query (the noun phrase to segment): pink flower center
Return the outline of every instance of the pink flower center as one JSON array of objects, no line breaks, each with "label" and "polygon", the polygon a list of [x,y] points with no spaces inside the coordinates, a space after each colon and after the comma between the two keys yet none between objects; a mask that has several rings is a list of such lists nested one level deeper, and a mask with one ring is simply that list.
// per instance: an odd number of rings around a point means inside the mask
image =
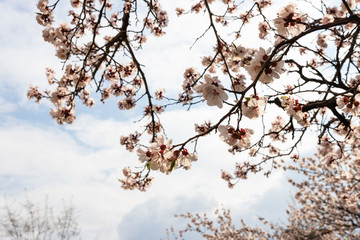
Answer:
[{"label": "pink flower center", "polygon": [[183,149],[182,154],[185,156],[189,155],[188,150],[187,149]]},{"label": "pink flower center", "polygon": [[149,158],[152,156],[152,152],[148,150],[146,153],[146,157],[150,157]]},{"label": "pink flower center", "polygon": [[297,23],[301,22],[301,20],[302,19],[298,18],[293,19],[294,15],[294,13],[290,13],[286,18],[283,18],[284,22],[285,20],[284,27],[294,26]]},{"label": "pink flower center", "polygon": [[217,89],[213,89],[212,92],[212,93],[214,96],[218,96],[220,94],[215,90]]}]

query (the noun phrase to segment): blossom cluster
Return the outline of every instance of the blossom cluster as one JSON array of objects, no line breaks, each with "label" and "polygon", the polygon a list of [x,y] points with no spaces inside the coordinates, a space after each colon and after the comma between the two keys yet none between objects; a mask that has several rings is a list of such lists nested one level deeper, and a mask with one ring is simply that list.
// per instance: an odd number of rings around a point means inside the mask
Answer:
[{"label": "blossom cluster", "polygon": [[345,114],[351,114],[354,116],[359,116],[360,114],[360,93],[353,96],[347,96],[339,97],[336,99],[337,107],[342,110]]},{"label": "blossom cluster", "polygon": [[36,18],[38,24],[45,26],[50,26],[54,20],[53,14],[52,10],[48,7],[48,0],[39,0],[37,7],[40,12],[41,13],[37,13]]},{"label": "blossom cluster", "polygon": [[142,135],[137,132],[133,133],[135,134],[131,134],[127,136],[121,136],[120,140],[120,144],[125,146],[127,150],[131,152],[134,151],[136,144],[140,141],[139,138]]},{"label": "blossom cluster", "polygon": [[165,140],[165,136],[161,135],[156,138],[155,142],[152,142],[149,147],[145,149],[141,148],[137,148],[137,153],[140,162],[145,163],[149,169],[154,170],[158,170],[164,173],[170,173],[174,169],[181,167],[185,169],[190,169],[192,162],[197,160],[197,155],[188,152],[188,150],[184,148],[175,150],[172,145],[172,140]]},{"label": "blossom cluster", "polygon": [[257,118],[265,113],[264,109],[266,104],[266,99],[265,97],[261,97],[254,95],[253,96],[247,97],[246,97],[244,102],[243,102],[241,110],[242,110],[242,114],[250,119],[254,119]]},{"label": "blossom cluster", "polygon": [[145,27],[150,29],[152,34],[153,33],[156,36],[161,36],[165,34],[166,33],[162,30],[168,25],[168,16],[166,11],[162,10],[160,3],[158,1],[154,1],[152,8],[153,13],[155,16],[154,20],[147,18],[144,19],[144,23]]},{"label": "blossom cluster", "polygon": [[281,35],[285,37],[288,37],[289,35],[296,36],[298,35],[306,29],[306,24],[307,18],[306,14],[304,14],[297,8],[295,3],[291,3],[286,6],[280,9],[279,13],[278,14],[278,18],[274,19],[274,22],[277,29],[277,32]]},{"label": "blossom cluster", "polygon": [[[259,81],[265,84],[267,84],[271,83],[276,79],[280,78],[280,74],[284,72],[283,66],[284,64],[283,60],[275,59],[268,63],[266,67],[264,69],[265,62],[269,59],[269,55],[271,50],[271,48],[270,48],[265,51],[261,46],[258,52],[257,50],[253,60],[245,67],[248,72],[253,80],[256,80],[257,76]],[[262,68],[263,70],[260,76],[258,78],[259,73]]]},{"label": "blossom cluster", "polygon": [[[356,135],[354,126],[360,114],[360,86],[358,41],[359,11],[359,0],[348,0],[339,2],[338,6],[325,5],[314,14],[294,2],[286,4],[279,9],[275,18],[268,18],[268,9],[272,4],[271,0],[246,0],[243,5],[233,0],[198,0],[187,10],[178,7],[175,14],[180,15],[204,13],[208,16],[209,25],[205,32],[195,41],[194,46],[208,32],[213,32],[215,41],[209,47],[210,52],[200,57],[203,70],[190,66],[185,70],[179,95],[174,97],[162,85],[153,87],[145,65],[137,56],[137,51],[143,48],[148,36],[157,37],[164,35],[170,18],[157,0],[149,1],[126,0],[121,3],[122,9],[116,9],[110,0],[70,0],[69,21],[55,25],[54,12],[62,1],[38,0],[36,19],[43,28],[43,39],[54,46],[55,54],[63,63],[62,76],[56,77],[54,69],[46,68],[46,77],[51,89],[40,92],[37,86],[30,86],[27,96],[37,102],[45,98],[53,104],[50,114],[60,124],[70,124],[76,119],[75,112],[79,102],[91,108],[99,101],[104,103],[116,97],[118,109],[125,111],[143,107],[140,121],[144,130],[120,138],[120,142],[128,151],[136,152],[144,170],[140,174],[125,170],[124,189],[144,189],[151,181],[148,176],[150,171],[168,173],[177,168],[189,169],[197,157],[195,153],[198,139],[218,130],[220,139],[229,145],[231,153],[247,151],[250,157],[261,159],[255,165],[245,161],[237,165],[235,178],[246,178],[247,173],[262,171],[261,164],[272,160],[274,168],[281,166],[274,159],[291,153],[304,135],[313,126],[320,130],[319,139],[324,141],[318,146],[325,146],[332,140]],[[165,138],[165,127],[161,118],[164,111],[176,105],[186,105],[189,111],[193,106],[203,104],[220,110],[216,121],[195,124],[195,134],[182,143],[174,144]],[[262,44],[255,48],[249,47],[245,28],[251,23],[256,24],[256,37]],[[266,119],[274,109],[287,113],[287,118]],[[288,143],[289,135],[294,142],[290,152],[273,142]],[[328,153],[326,162],[331,163],[341,155]],[[261,129],[245,121],[259,121],[260,116],[262,120]],[[358,144],[356,140],[346,143],[352,147]],[[192,154],[187,150],[191,144],[195,145]],[[150,142],[144,144],[144,139],[150,136]],[[230,182],[229,173],[222,176]]]},{"label": "blossom cluster", "polygon": [[309,118],[309,114],[305,112],[302,111],[302,106],[299,102],[299,101],[295,99],[291,96],[285,96],[281,97],[282,101],[281,104],[285,111],[292,117],[302,126],[306,127],[310,125]]},{"label": "blossom cluster", "polygon": [[184,104],[190,103],[193,99],[193,98],[192,94],[194,93],[193,88],[193,87],[199,79],[200,75],[201,74],[197,72],[195,68],[188,68],[184,73],[184,79],[182,87],[183,91],[183,92],[179,94],[179,101],[183,103]]},{"label": "blossom cluster", "polygon": [[281,116],[277,116],[275,120],[272,123],[272,127],[270,131],[270,138],[274,141],[281,141],[282,143],[286,142],[287,138],[285,134],[283,134],[279,133],[282,131],[285,126],[285,121]]},{"label": "blossom cluster", "polygon": [[205,75],[204,78],[205,82],[198,85],[194,87],[194,90],[203,95],[204,100],[206,100],[208,106],[216,106],[220,108],[224,107],[223,106],[223,101],[228,99],[228,96],[223,89],[223,87],[220,81],[217,77],[212,77],[209,75]]},{"label": "blossom cluster", "polygon": [[229,125],[221,125],[218,127],[219,135],[220,139],[225,142],[230,146],[229,152],[236,153],[234,152],[240,151],[245,148],[249,148],[251,145],[250,139],[251,135],[255,132],[253,130],[248,128],[244,129],[243,128],[239,129],[235,129],[233,126]]},{"label": "blossom cluster", "polygon": [[153,178],[151,177],[146,177],[142,179],[141,174],[141,172],[132,173],[129,167],[125,167],[123,170],[123,175],[127,178],[123,179],[119,179],[119,180],[122,184],[122,188],[126,190],[132,190],[137,189],[141,191],[146,191],[147,188],[152,184]]}]

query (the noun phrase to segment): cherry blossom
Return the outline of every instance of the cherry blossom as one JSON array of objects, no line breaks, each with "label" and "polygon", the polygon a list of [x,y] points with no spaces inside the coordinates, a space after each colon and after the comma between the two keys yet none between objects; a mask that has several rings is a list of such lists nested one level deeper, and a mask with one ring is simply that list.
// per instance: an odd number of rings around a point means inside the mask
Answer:
[{"label": "cherry blossom", "polygon": [[284,119],[280,116],[277,116],[275,120],[272,123],[272,127],[270,131],[270,138],[274,141],[280,141],[284,143],[287,139],[285,135],[283,134],[279,134],[282,130],[284,127],[286,123]]},{"label": "cherry blossom", "polygon": [[223,101],[228,99],[228,96],[223,89],[223,87],[221,84],[219,79],[215,76],[216,77],[212,77],[209,75],[205,75],[204,79],[205,81],[204,83],[200,82],[200,85],[194,87],[194,90],[202,94],[205,101],[206,99],[207,105],[212,106],[216,106],[220,108],[224,107],[223,106]]},{"label": "cherry blossom", "polygon": [[180,151],[176,149],[174,153],[177,157],[175,165],[177,166],[181,166],[185,168],[183,169],[190,169],[193,161],[197,161],[198,158],[196,154],[190,153],[189,153],[187,149],[184,149]]},{"label": "cherry blossom", "polygon": [[283,96],[281,105],[283,106],[285,111],[291,116],[295,118],[299,124],[305,127],[309,126],[310,124],[309,120],[309,116],[308,114],[303,112],[303,108],[299,101],[294,99],[290,96]]},{"label": "cherry blossom", "polygon": [[203,124],[195,124],[195,131],[199,133],[199,134],[203,134],[211,130],[211,122],[206,122]]},{"label": "cherry blossom", "polygon": [[75,112],[74,108],[71,106],[67,106],[69,107],[59,107],[56,109],[51,109],[50,115],[60,124],[64,124],[65,123],[70,124],[74,121],[76,117],[74,116]]},{"label": "cherry blossom", "polygon": [[233,126],[229,125],[220,125],[218,128],[220,134],[219,135],[220,139],[232,147],[229,150],[230,152],[239,151],[243,148],[249,148],[251,144],[250,139],[251,135],[253,134],[253,130],[249,129],[242,129],[244,128],[239,129],[235,129]]},{"label": "cherry blossom", "polygon": [[[38,0],[35,19],[43,29],[40,33],[45,42],[53,46],[53,54],[58,58],[62,68],[56,72],[50,66],[44,73],[50,89],[42,90],[35,86],[30,86],[26,96],[36,102],[49,102],[52,106],[49,114],[60,124],[71,124],[76,120],[75,111],[81,112],[80,103],[92,108],[98,102],[107,103],[116,100],[118,109],[124,111],[133,110],[141,129],[134,129],[133,133],[121,137],[120,144],[126,149],[138,155],[138,164],[143,164],[140,171],[125,170],[122,182],[124,188],[144,190],[152,183],[151,172],[156,170],[169,175],[174,169],[190,169],[192,163],[197,160],[197,146],[213,132],[219,132],[220,140],[226,142],[231,153],[246,152],[249,158],[235,165],[234,178],[246,179],[248,174],[260,172],[267,176],[275,169],[286,168],[286,161],[280,161],[293,155],[301,141],[313,133],[318,134],[320,153],[326,152],[325,148],[334,148],[330,143],[336,142],[338,146],[346,146],[353,149],[359,146],[358,133],[360,90],[359,70],[360,64],[358,47],[359,33],[359,0],[334,1],[327,3],[323,1],[304,1],[299,9],[295,3],[282,3],[278,11],[271,9],[273,3],[268,0],[223,1],[201,0],[173,9],[165,9],[158,0],[147,1],[127,0],[122,2],[120,7],[111,0],[89,1],[70,0],[65,20],[59,22],[56,13],[64,6],[62,1]],[[197,64],[191,64],[178,76],[170,76],[170,79],[183,79],[175,94],[149,75],[150,68],[140,56],[139,51],[148,52],[148,40],[164,36],[171,16],[167,11],[175,11],[181,23],[183,16],[197,14],[208,24],[189,47],[197,48],[204,43]],[[163,120],[164,112],[182,107],[189,111],[201,106],[206,109],[216,106],[218,113],[210,123],[207,119],[196,119],[195,127],[184,141],[174,139],[174,143],[165,142],[167,123]],[[321,157],[328,165],[343,157],[339,151],[328,151],[329,155]],[[261,116],[262,121],[257,125],[250,122]],[[160,56],[154,54],[150,62],[155,63]],[[232,181],[225,172],[222,177]],[[192,26],[187,26],[187,31],[192,31]]]},{"label": "cherry blossom", "polygon": [[164,96],[165,89],[161,88],[163,89],[159,89],[155,92],[155,96],[156,100],[161,100],[165,97]]},{"label": "cherry blossom", "polygon": [[121,100],[118,101],[118,107],[120,110],[124,110],[124,109],[128,110],[132,110],[135,106],[136,105],[135,100],[134,98],[130,97],[126,97],[125,99]]},{"label": "cherry blossom", "polygon": [[140,162],[145,162],[150,170],[158,170],[164,173],[168,173],[177,168],[181,166],[186,169],[190,169],[192,162],[197,160],[197,156],[188,152],[187,149],[174,150],[172,144],[172,140],[165,140],[165,138],[162,134],[161,136],[157,137],[155,142],[151,143],[151,145],[145,150],[142,148],[138,148],[137,153]]},{"label": "cherry blossom", "polygon": [[246,89],[246,84],[244,80],[245,80],[245,75],[241,74],[239,74],[233,79],[232,84],[232,88],[235,92],[236,91],[240,92]]},{"label": "cherry blossom", "polygon": [[42,94],[38,91],[38,87],[34,86],[30,86],[29,91],[28,89],[27,95],[29,99],[35,98],[37,103],[39,103],[42,98]]},{"label": "cherry blossom", "polygon": [[[253,80],[255,80],[260,71],[263,67],[266,61],[268,60],[271,49],[269,47],[269,49],[265,51],[261,46],[258,52],[257,50],[253,60],[246,66],[245,67],[248,72]],[[268,65],[263,71],[258,80],[263,83],[266,84],[272,83],[274,81],[274,77],[276,79],[280,78],[280,74],[284,72],[283,68],[284,62],[280,60],[275,60],[271,62]]]},{"label": "cherry blossom", "polygon": [[245,100],[242,105],[242,111],[243,115],[251,119],[257,118],[265,113],[264,108],[266,104],[266,98],[264,97],[259,97],[255,95],[254,95],[250,97],[246,97]]},{"label": "cherry blossom", "polygon": [[339,97],[336,99],[337,107],[343,111],[344,113],[348,114],[350,113],[355,116],[359,115],[360,111],[360,94],[358,94],[353,97],[349,96]]},{"label": "cherry blossom", "polygon": [[258,26],[259,32],[259,37],[260,39],[264,39],[267,34],[268,36],[269,31],[269,27],[267,23],[262,22],[260,23],[259,24],[259,28]]},{"label": "cherry blossom", "polygon": [[320,47],[325,48],[327,48],[328,44],[326,43],[327,37],[328,39],[327,35],[321,34],[319,34],[318,37],[317,43]]},{"label": "cherry blossom", "polygon": [[278,18],[274,19],[274,22],[277,29],[277,32],[281,35],[285,37],[288,37],[291,33],[291,35],[296,36],[298,35],[306,29],[306,24],[307,17],[306,15],[301,13],[298,8],[297,8],[295,3],[289,3],[288,5],[280,9],[279,13],[278,14]]}]

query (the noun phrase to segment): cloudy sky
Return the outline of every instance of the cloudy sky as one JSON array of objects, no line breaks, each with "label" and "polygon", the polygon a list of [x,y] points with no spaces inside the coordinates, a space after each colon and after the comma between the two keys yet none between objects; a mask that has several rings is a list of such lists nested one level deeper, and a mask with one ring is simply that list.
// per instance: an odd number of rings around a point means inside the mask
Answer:
[{"label": "cloudy sky", "polygon": [[[286,173],[276,172],[268,179],[260,174],[240,183],[233,189],[228,189],[225,181],[220,179],[220,169],[232,170],[236,161],[246,160],[246,156],[229,154],[225,143],[220,142],[218,136],[213,134],[198,143],[199,159],[189,171],[177,170],[170,175],[154,174],[156,180],[147,192],[124,191],[117,179],[122,177],[122,167],[136,165],[137,155],[128,153],[119,143],[120,136],[132,133],[136,126],[132,123],[139,118],[139,111],[122,112],[117,109],[116,102],[98,104],[92,109],[82,108],[77,111],[77,118],[73,125],[58,126],[49,114],[50,104],[45,102],[39,105],[27,99],[26,94],[30,84],[37,85],[42,89],[46,88],[45,68],[51,66],[58,70],[61,66],[52,46],[42,40],[42,29],[35,21],[36,0],[0,0],[0,8],[2,12],[0,19],[0,113],[0,193],[10,201],[15,200],[22,201],[26,194],[31,201],[40,202],[48,196],[50,204],[60,210],[63,200],[71,200],[78,212],[78,218],[82,239],[128,240],[133,239],[165,239],[165,229],[173,225],[180,228],[185,222],[174,218],[174,214],[193,212],[214,212],[218,207],[231,208],[235,223],[241,218],[254,225],[257,216],[261,216],[277,221],[286,221],[284,211],[291,198]],[[167,88],[170,94],[180,86],[183,72],[187,67],[199,65],[202,55],[208,55],[211,37],[201,39],[190,51],[190,46],[207,26],[204,16],[199,16],[196,20],[186,17],[177,19],[173,10],[177,5],[164,5],[170,12],[170,25],[165,36],[159,39],[150,38],[139,58],[154,86]],[[193,131],[194,122],[215,119],[219,111],[198,107],[189,112],[184,109],[173,109],[162,115],[167,134],[179,142],[185,140]],[[197,28],[189,28],[195,20]],[[0,202],[2,206],[6,202],[1,197]]]}]

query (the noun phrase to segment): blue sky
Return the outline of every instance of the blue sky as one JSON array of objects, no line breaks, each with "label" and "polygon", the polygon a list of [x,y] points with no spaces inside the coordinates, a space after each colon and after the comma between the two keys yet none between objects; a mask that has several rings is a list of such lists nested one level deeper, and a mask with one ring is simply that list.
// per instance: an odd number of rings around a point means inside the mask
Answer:
[{"label": "blue sky", "polygon": [[[221,206],[232,209],[234,221],[244,218],[248,222],[254,224],[257,216],[263,216],[273,220],[286,220],[284,211],[290,198],[290,190],[285,172],[276,172],[268,179],[260,174],[240,183],[233,189],[228,189],[225,181],[220,179],[220,169],[231,171],[236,162],[247,158],[241,155],[233,156],[227,152],[227,146],[214,134],[200,141],[198,146],[199,158],[190,171],[178,170],[168,176],[156,173],[154,185],[146,193],[124,191],[117,180],[122,177],[122,168],[129,165],[136,166],[137,154],[129,154],[119,143],[120,136],[129,134],[136,127],[132,122],[140,118],[139,111],[123,112],[118,110],[114,101],[110,101],[105,104],[98,103],[93,109],[82,107],[77,110],[77,118],[74,124],[59,126],[49,115],[50,105],[45,102],[40,105],[26,99],[26,93],[30,84],[37,85],[42,89],[46,88],[45,68],[51,66],[59,70],[61,66],[52,46],[42,40],[41,28],[35,21],[36,1],[20,0],[1,0],[0,5],[2,12],[0,26],[2,34],[0,41],[0,149],[0,193],[10,199],[23,200],[26,193],[32,201],[42,202],[47,194],[50,203],[56,208],[61,208],[62,200],[72,199],[79,216],[78,222],[81,229],[82,239],[94,239],[121,240],[140,239],[145,236],[148,240],[165,238],[165,229],[171,225],[180,226],[185,224],[172,216],[189,211],[206,212],[211,213]],[[206,27],[207,22],[199,19],[177,18],[171,13],[170,26],[165,37],[158,39],[150,38],[139,58],[145,65],[146,72],[156,87],[166,87],[171,95],[182,83],[182,74],[187,67],[200,64],[202,55],[208,55],[206,45],[212,37],[202,39],[190,52],[190,46],[199,34],[198,30],[189,30],[180,39],[176,33],[196,20],[198,28]],[[176,108],[163,115],[163,121],[168,135],[180,141],[184,140],[193,130],[194,123],[216,118],[217,110],[197,108],[190,112]],[[167,3],[170,10],[175,9],[176,5]]]}]

